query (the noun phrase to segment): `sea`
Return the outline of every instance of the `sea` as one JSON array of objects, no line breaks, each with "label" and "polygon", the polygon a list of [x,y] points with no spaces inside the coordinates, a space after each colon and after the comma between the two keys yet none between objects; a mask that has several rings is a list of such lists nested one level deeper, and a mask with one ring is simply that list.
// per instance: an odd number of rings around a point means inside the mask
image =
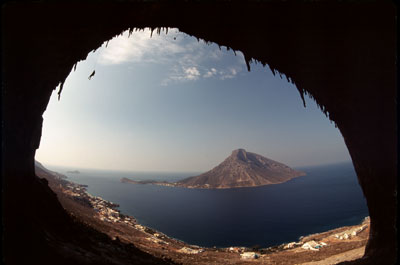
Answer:
[{"label": "sea", "polygon": [[[196,175],[201,172],[172,173],[168,172],[125,172],[45,166],[50,169],[66,175],[69,181],[87,185],[88,193],[118,204],[121,213],[135,217],[140,224],[157,230],[169,236],[193,245],[208,247],[228,247],[233,246],[256,247],[269,247],[298,240],[302,236],[322,232],[339,227],[358,224],[369,215],[365,199],[360,187],[352,163],[341,163],[330,165],[296,168],[303,171],[308,175],[295,178],[285,183],[258,187],[226,189],[193,189],[144,184],[121,183],[120,179],[125,177],[137,180],[164,180],[173,182],[187,177]],[[80,170],[79,174],[66,172],[70,170]]]}]

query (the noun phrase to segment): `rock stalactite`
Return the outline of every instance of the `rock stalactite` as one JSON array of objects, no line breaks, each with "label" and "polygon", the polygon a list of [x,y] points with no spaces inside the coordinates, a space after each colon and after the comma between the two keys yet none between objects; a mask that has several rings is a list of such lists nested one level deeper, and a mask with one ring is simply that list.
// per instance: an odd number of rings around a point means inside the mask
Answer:
[{"label": "rock stalactite", "polygon": [[[342,134],[351,156],[370,211],[371,223],[370,238],[362,264],[392,264],[396,256],[396,189],[397,164],[395,46],[396,9],[390,1],[377,1],[341,3],[330,1],[295,4],[289,4],[277,1],[258,2],[254,1],[221,1],[201,3],[197,1],[118,1],[106,0],[98,3],[92,1],[49,3],[45,1],[28,3],[8,2],[2,9],[2,32],[3,78],[2,93],[3,135],[2,158],[5,257],[9,264],[39,264],[59,257],[59,264],[97,264],[90,257],[82,258],[63,252],[63,248],[72,242],[84,245],[87,241],[71,238],[63,227],[73,227],[56,197],[43,182],[39,182],[34,172],[34,157],[41,138],[42,117],[52,92],[58,85],[63,83],[76,63],[86,58],[89,53],[123,31],[148,27],[156,29],[172,27],[203,40],[243,52],[248,69],[252,60],[267,64],[271,70],[285,74],[298,88],[303,99],[304,94],[310,95],[337,126]],[[20,254],[20,242],[23,238],[24,244],[33,247]],[[34,252],[40,248],[47,251]]]}]

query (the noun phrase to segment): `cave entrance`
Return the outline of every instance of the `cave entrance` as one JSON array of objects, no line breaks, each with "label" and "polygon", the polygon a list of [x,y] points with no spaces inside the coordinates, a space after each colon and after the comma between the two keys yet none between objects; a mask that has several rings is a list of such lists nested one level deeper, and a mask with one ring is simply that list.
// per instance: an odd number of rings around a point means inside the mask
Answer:
[{"label": "cave entrance", "polygon": [[[243,54],[200,41],[174,29],[152,35],[149,29],[142,31],[126,32],[110,41],[88,56],[87,61],[79,63],[67,79],[59,102],[55,91],[45,113],[41,145],[36,154],[36,159],[51,169],[67,175],[70,180],[86,185],[89,193],[119,204],[121,212],[137,218],[136,231],[142,225],[149,227],[148,233],[155,234],[154,229],[192,244],[210,247],[255,246],[267,247],[296,240],[299,236],[323,231],[340,226],[358,224],[368,211],[347,150],[340,133],[318,108],[314,101],[306,97],[304,107],[294,84],[278,73],[274,73],[260,64],[252,63],[248,73]],[[229,190],[202,190],[120,183],[121,177],[174,181],[210,170],[225,159],[233,149],[243,148],[305,171],[307,175],[281,185]],[[75,186],[69,195],[79,197],[81,186]],[[60,198],[64,206],[68,204],[68,196]],[[275,237],[271,239],[271,231],[275,231]],[[263,232],[261,227],[270,227]],[[154,237],[146,236],[157,243]]]}]

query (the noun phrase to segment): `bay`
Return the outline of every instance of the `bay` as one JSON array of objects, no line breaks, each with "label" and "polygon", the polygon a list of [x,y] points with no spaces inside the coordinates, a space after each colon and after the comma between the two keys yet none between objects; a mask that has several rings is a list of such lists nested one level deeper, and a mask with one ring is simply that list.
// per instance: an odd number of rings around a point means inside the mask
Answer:
[{"label": "bay", "polygon": [[351,162],[338,164],[313,167],[295,168],[304,171],[308,175],[293,179],[285,183],[251,188],[219,189],[190,189],[178,187],[121,183],[120,178],[125,177],[137,180],[165,180],[173,182],[189,176],[196,175],[200,172],[175,173],[167,172],[126,172],[80,169],[80,174],[65,173],[72,168],[47,167],[66,175],[71,182],[88,185],[88,193],[121,205],[119,209],[123,214],[134,216],[140,224],[147,226],[187,243],[206,247],[255,246],[267,247],[298,240],[300,236],[321,232],[343,226],[359,224],[368,214],[368,209]]}]

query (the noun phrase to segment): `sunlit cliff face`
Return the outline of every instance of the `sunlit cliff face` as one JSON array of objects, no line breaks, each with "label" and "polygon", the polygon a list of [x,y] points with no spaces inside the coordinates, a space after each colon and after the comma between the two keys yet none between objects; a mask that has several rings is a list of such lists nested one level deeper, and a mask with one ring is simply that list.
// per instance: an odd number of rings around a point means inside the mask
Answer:
[{"label": "sunlit cliff face", "polygon": [[[66,218],[56,199],[45,186],[36,180],[33,170],[34,157],[41,138],[42,117],[52,92],[59,84],[64,82],[76,63],[86,58],[88,53],[116,35],[129,28],[158,27],[170,26],[179,28],[183,32],[242,52],[247,63],[253,58],[284,74],[292,80],[301,92],[308,92],[338,126],[347,146],[368,204],[371,220],[370,240],[366,250],[365,262],[391,264],[395,257],[396,249],[395,225],[397,160],[395,66],[395,10],[391,3],[350,4],[344,8],[339,4],[317,4],[310,7],[305,4],[293,6],[265,3],[202,5],[188,3],[180,5],[131,3],[121,6],[106,2],[94,8],[92,4],[62,4],[58,5],[32,4],[27,5],[13,4],[4,9],[4,50],[3,129],[3,169],[5,192],[5,237],[7,250],[18,249],[19,243],[16,239],[24,237],[31,246],[42,246],[46,244],[35,244],[43,233],[39,232],[43,229],[54,235],[62,235],[53,223],[48,223],[46,212],[60,213],[51,219],[56,223]],[[34,247],[24,256],[12,255],[19,258],[30,257],[29,253],[37,253]],[[31,226],[21,222],[35,218]],[[27,205],[25,197],[35,193]],[[16,194],[26,194],[19,198]]]}]

